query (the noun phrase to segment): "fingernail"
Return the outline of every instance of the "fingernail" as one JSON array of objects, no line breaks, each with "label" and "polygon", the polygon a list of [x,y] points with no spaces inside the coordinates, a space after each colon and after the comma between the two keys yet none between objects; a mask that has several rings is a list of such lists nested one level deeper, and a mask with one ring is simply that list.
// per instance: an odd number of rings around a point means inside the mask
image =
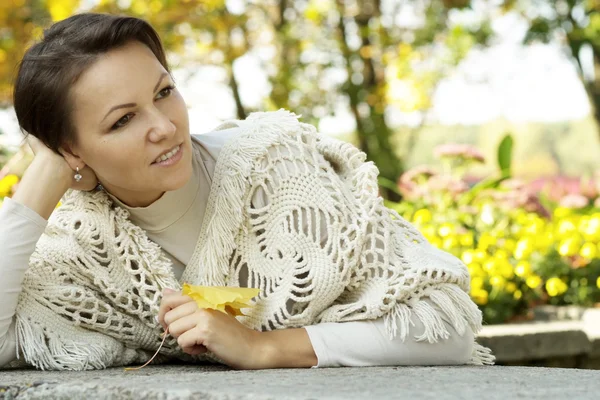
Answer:
[{"label": "fingernail", "polygon": [[159,322],[158,316],[155,316],[154,319],[156,323],[160,323]]}]

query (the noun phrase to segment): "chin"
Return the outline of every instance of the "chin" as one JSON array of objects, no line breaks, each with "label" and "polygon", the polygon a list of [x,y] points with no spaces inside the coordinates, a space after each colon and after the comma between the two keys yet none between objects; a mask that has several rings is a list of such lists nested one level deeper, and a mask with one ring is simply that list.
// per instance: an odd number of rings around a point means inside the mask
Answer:
[{"label": "chin", "polygon": [[191,159],[187,159],[185,164],[185,168],[182,168],[177,171],[174,171],[168,184],[164,189],[166,191],[172,191],[177,190],[185,186],[189,181],[192,177],[193,173],[193,169]]}]

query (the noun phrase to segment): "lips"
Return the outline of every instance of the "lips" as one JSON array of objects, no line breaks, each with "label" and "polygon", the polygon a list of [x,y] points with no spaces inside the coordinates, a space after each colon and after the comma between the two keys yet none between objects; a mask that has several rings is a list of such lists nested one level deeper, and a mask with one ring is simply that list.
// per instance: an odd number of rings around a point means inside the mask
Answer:
[{"label": "lips", "polygon": [[152,164],[155,164],[166,160],[170,158],[175,155],[179,151],[182,144],[180,144],[167,150],[162,153],[156,158]]}]

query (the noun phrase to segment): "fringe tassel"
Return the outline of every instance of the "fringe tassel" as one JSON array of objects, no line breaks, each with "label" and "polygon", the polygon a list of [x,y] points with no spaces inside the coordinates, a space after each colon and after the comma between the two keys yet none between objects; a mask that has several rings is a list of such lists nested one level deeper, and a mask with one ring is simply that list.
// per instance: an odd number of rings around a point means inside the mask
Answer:
[{"label": "fringe tassel", "polygon": [[494,365],[495,360],[495,356],[492,355],[490,349],[481,345],[474,341],[473,348],[472,357],[469,364],[474,365]]},{"label": "fringe tassel", "polygon": [[444,291],[440,290],[433,290],[429,295],[429,297],[434,304],[442,310],[448,319],[453,328],[456,330],[459,335],[463,335],[467,327],[467,323],[465,319],[451,299]]},{"label": "fringe tassel", "polygon": [[410,327],[415,325],[410,319],[412,312],[409,306],[403,303],[397,303],[392,310],[385,315],[384,318],[385,327],[388,334],[389,339],[393,340],[398,334],[403,342],[408,334]]},{"label": "fringe tassel", "polygon": [[474,333],[478,333],[482,327],[482,314],[478,307],[472,300],[467,293],[465,293],[459,286],[452,284],[445,284],[439,289],[448,296],[452,303],[458,309],[458,315],[464,316],[465,321],[469,324]]},{"label": "fringe tassel", "polygon": [[99,345],[91,343],[79,344],[73,341],[63,341],[60,337],[51,335],[46,332],[37,324],[32,322],[25,318],[20,318],[17,313],[16,326],[17,359],[21,350],[26,362],[42,370],[76,370],[105,369],[107,360],[107,351]]},{"label": "fringe tassel", "polygon": [[426,340],[430,343],[434,343],[438,341],[438,338],[447,339],[450,335],[441,317],[439,312],[435,310],[432,306],[425,301],[422,300],[417,302],[417,303],[413,308],[415,315],[423,324],[425,329],[422,335],[415,337],[415,341],[422,341]]}]

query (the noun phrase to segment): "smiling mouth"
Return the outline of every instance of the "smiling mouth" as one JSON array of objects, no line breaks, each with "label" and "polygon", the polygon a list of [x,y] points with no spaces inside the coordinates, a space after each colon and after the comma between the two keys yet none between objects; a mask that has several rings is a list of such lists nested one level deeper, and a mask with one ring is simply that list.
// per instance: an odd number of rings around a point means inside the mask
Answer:
[{"label": "smiling mouth", "polygon": [[152,164],[156,164],[168,160],[178,153],[181,148],[182,145],[180,144],[175,147],[167,153],[157,158]]}]

